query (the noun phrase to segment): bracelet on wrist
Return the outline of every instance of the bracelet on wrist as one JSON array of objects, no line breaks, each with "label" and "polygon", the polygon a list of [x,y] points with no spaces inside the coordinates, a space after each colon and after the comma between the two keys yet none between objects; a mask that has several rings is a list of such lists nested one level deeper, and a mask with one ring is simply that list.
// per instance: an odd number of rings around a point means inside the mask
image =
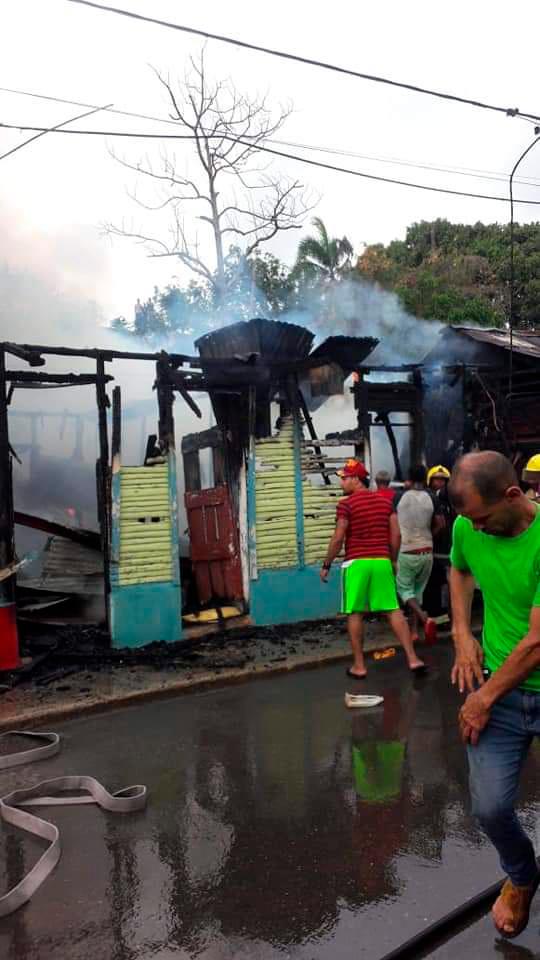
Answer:
[{"label": "bracelet on wrist", "polygon": [[330,570],[332,565],[331,560],[330,562],[325,560],[322,565],[322,569],[326,570],[326,571]]}]

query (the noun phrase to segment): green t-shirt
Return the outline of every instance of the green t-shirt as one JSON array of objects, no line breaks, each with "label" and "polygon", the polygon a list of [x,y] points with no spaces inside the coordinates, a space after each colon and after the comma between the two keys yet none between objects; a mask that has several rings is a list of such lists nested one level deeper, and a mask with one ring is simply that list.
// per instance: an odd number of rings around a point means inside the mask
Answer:
[{"label": "green t-shirt", "polygon": [[[459,516],[454,524],[451,563],[457,569],[470,571],[474,576],[483,595],[484,609],[483,645],[486,665],[491,672],[497,670],[528,632],[531,607],[540,606],[540,509],[527,530],[515,537],[497,537],[475,530],[467,518]],[[540,691],[540,668],[532,672],[520,686],[529,690]]]}]

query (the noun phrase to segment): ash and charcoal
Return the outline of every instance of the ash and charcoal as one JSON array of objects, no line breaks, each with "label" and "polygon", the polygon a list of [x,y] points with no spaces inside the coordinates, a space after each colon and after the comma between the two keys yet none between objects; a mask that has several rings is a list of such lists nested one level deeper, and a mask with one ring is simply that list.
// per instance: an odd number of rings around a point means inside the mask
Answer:
[{"label": "ash and charcoal", "polygon": [[21,630],[21,650],[26,662],[21,669],[4,675],[4,685],[0,692],[6,692],[20,686],[34,691],[38,698],[61,692],[91,694],[94,685],[103,674],[135,682],[150,672],[175,673],[188,680],[229,670],[251,670],[256,666],[271,667],[292,657],[328,652],[338,644],[346,644],[345,626],[336,620],[322,622],[310,622],[274,627],[251,627],[225,631],[198,639],[184,640],[176,644],[152,643],[140,649],[111,649],[106,629],[94,626],[67,625],[50,628],[36,636],[31,628]]}]

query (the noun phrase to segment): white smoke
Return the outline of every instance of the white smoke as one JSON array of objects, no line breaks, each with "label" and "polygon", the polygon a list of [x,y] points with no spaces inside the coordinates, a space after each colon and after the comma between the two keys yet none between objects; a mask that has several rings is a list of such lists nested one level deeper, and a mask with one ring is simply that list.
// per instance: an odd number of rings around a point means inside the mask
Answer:
[{"label": "white smoke", "polygon": [[[95,236],[82,230],[48,237],[29,235],[7,216],[8,231],[0,245],[0,341],[78,348],[99,348],[151,353],[153,349],[132,335],[124,336],[108,327],[104,311],[92,294],[97,287],[104,288],[107,260],[96,252]],[[97,411],[94,387],[78,386],[55,389],[16,389],[9,408],[10,441],[22,464],[14,463],[15,508],[64,523],[73,523],[72,508],[80,525],[96,529],[97,521],[95,465],[98,454]],[[155,366],[151,361],[116,361],[106,365],[106,372],[114,377],[107,390],[118,384],[122,391],[122,458],[125,463],[140,464],[143,460],[148,435],[157,432],[157,398],[154,390]],[[206,428],[210,421],[210,403],[204,394],[196,398],[204,414],[201,422],[180,399],[176,405],[177,443],[184,433]],[[49,356],[40,370],[51,373],[96,373],[93,359]],[[42,545],[44,539],[17,527],[17,546],[20,554]],[[8,367],[13,370],[30,370],[25,362],[8,354]],[[183,502],[183,479],[179,469],[179,503]],[[186,527],[181,518],[181,533]]]}]

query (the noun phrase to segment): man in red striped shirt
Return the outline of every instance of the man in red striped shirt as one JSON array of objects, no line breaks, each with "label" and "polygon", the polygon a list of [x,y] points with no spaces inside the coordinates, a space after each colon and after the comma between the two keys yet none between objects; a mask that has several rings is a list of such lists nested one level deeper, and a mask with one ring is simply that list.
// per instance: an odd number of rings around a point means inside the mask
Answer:
[{"label": "man in red striped shirt", "polygon": [[345,559],[342,566],[343,605],[342,612],[348,614],[348,629],[354,660],[352,666],[347,672],[350,676],[361,679],[367,675],[363,652],[363,616],[369,612],[382,612],[386,614],[392,631],[404,649],[410,670],[416,672],[425,669],[423,662],[416,655],[408,624],[398,604],[393,567],[397,560],[400,543],[399,524],[392,504],[386,499],[368,490],[364,484],[368,474],[364,466],[359,460],[349,460],[338,474],[345,497],[338,503],[336,530],[330,542],[321,571],[321,579],[326,583],[331,565],[345,543]]}]

